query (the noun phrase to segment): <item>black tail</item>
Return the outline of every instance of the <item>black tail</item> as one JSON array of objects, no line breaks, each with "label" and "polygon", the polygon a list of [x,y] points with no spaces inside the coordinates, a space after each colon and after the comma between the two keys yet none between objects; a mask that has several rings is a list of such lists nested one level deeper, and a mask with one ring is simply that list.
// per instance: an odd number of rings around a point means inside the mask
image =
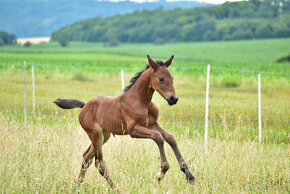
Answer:
[{"label": "black tail", "polygon": [[85,103],[74,99],[58,99],[60,98],[56,99],[53,103],[54,103],[59,107],[63,109],[81,108],[83,108],[85,105]]}]

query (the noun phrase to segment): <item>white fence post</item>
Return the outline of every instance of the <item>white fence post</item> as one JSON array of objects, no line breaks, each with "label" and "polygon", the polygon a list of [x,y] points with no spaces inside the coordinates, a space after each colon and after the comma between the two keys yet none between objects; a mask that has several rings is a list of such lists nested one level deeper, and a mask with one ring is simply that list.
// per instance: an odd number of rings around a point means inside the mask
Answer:
[{"label": "white fence post", "polygon": [[32,64],[32,88],[33,102],[33,115],[35,118],[35,87],[34,72],[34,67]]},{"label": "white fence post", "polygon": [[258,74],[258,113],[259,129],[259,142],[263,141],[262,140],[262,132],[261,117],[261,87],[260,74]]},{"label": "white fence post", "polygon": [[122,93],[124,89],[124,72],[125,71],[121,70],[121,77],[122,83],[121,81],[122,87]]},{"label": "white fence post", "polygon": [[210,70],[210,66],[208,63],[207,71],[207,75],[206,90],[206,103],[205,118],[205,146],[204,144],[205,148],[205,152],[207,155],[208,149],[207,150],[208,145],[207,147],[208,141],[208,112],[209,96],[209,82]]},{"label": "white fence post", "polygon": [[24,60],[24,112],[25,126],[27,129],[27,87],[26,72],[26,63]]}]

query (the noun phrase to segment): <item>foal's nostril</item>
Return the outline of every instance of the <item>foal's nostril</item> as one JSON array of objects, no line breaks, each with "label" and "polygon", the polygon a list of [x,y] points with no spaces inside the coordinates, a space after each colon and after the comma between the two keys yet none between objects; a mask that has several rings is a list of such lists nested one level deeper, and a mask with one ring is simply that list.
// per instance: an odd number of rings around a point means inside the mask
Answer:
[{"label": "foal's nostril", "polygon": [[167,100],[169,104],[169,105],[173,105],[177,103],[178,99],[179,98],[175,97],[173,96],[174,95],[170,96]]}]

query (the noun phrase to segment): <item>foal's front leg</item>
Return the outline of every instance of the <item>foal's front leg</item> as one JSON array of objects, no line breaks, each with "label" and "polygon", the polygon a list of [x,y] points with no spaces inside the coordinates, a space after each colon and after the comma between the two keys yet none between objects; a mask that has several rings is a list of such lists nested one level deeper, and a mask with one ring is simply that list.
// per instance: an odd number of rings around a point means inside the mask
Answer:
[{"label": "foal's front leg", "polygon": [[159,124],[160,123],[156,123],[156,124],[153,129],[161,133],[165,141],[170,145],[173,150],[176,157],[178,161],[181,171],[185,173],[186,177],[186,181],[187,180],[189,184],[194,185],[195,183],[195,178],[190,171],[181,154],[177,145],[177,143],[173,135],[170,134],[162,128]]},{"label": "foal's front leg", "polygon": [[167,160],[164,149],[164,139],[161,134],[160,132],[149,129],[140,125],[135,125],[133,129],[131,130],[130,131],[130,136],[134,138],[149,138],[155,141],[158,146],[160,152],[161,162],[161,170],[157,174],[158,181],[160,181],[162,179],[169,168],[169,164],[167,161]]}]

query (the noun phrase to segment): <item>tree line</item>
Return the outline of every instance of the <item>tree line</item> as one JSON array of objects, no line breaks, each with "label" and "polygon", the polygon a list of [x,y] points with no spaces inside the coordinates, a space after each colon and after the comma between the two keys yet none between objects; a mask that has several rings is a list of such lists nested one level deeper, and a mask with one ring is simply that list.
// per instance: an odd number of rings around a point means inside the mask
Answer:
[{"label": "tree line", "polygon": [[290,1],[286,0],[250,0],[239,2],[228,2],[219,6],[187,9],[164,10],[161,8],[151,11],[146,10],[140,11],[136,11],[130,14],[112,16],[104,18],[98,17],[78,22],[64,27],[52,33],[52,40],[58,41],[62,39],[76,41],[101,42],[117,41],[122,42],[154,42],[158,44],[165,42],[190,41],[208,41],[249,39],[260,38],[267,38],[290,37]]},{"label": "tree line", "polygon": [[0,46],[6,45],[17,44],[17,40],[16,35],[12,34],[7,33],[9,32],[4,31],[0,31]]}]

